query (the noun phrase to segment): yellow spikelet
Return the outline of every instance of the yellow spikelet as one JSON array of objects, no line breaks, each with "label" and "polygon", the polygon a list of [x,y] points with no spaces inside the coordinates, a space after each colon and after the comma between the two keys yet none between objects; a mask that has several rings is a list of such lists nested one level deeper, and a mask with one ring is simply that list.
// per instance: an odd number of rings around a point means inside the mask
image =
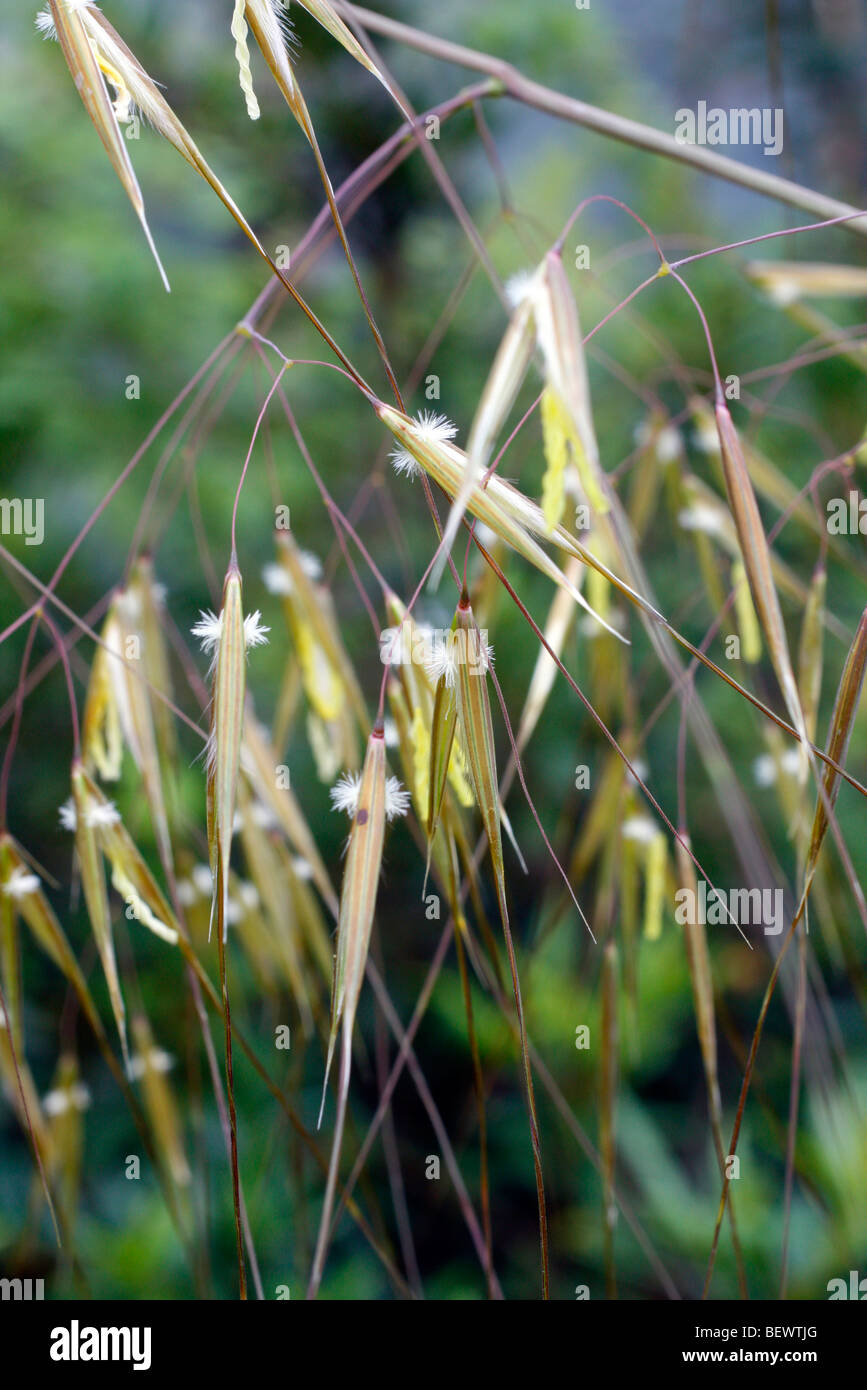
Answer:
[{"label": "yellow spikelet", "polygon": [[744,565],[738,560],[732,564],[732,584],[735,596],[735,608],[738,626],[741,637],[743,659],[749,663],[754,664],[760,660],[762,652],[761,634]]},{"label": "yellow spikelet", "polygon": [[451,749],[448,767],[448,779],[460,805],[466,808],[472,807],[474,800],[473,792],[469,777],[469,769],[466,755],[459,738],[455,737]]},{"label": "yellow spikelet", "polygon": [[23,1043],[21,1020],[21,965],[19,935],[15,906],[18,899],[28,895],[31,888],[38,885],[38,879],[27,872],[26,866],[16,864],[11,840],[4,836],[0,843],[0,973],[9,1025],[16,1050],[21,1051]]},{"label": "yellow spikelet", "polygon": [[[76,992],[83,1009],[96,1032],[100,1033],[100,1024],[96,1009],[72,949],[36,875],[13,838],[7,833],[0,837],[0,921],[13,932],[15,923],[11,920],[16,915],[27,927],[39,947],[63,973]],[[11,1013],[12,1003],[6,970],[4,945],[4,991]]]},{"label": "yellow spikelet", "polygon": [[427,808],[430,784],[430,757],[431,737],[429,728],[420,707],[416,707],[412,721],[412,741],[415,800],[418,807]]},{"label": "yellow spikelet", "polygon": [[648,844],[645,864],[645,895],[643,933],[646,940],[655,941],[661,937],[662,932],[667,850],[665,833],[659,832]]},{"label": "yellow spikelet", "polygon": [[277,782],[273,771],[280,761],[266,733],[258,721],[250,703],[245,720],[242,750],[244,771],[259,800],[269,807],[293,849],[306,862],[314,883],[331,911],[336,915],[338,902],[325,867],[300,805],[287,782],[282,779]]},{"label": "yellow spikelet", "polygon": [[542,511],[547,525],[552,529],[561,521],[565,500],[565,478],[568,459],[571,422],[556,394],[551,387],[545,387],[540,405],[546,468],[542,481],[541,498]]},{"label": "yellow spikelet", "polygon": [[310,703],[320,718],[327,724],[339,717],[345,698],[344,690],[340,676],[331,663],[321,645],[317,641],[311,623],[299,617],[296,610],[293,622],[295,645],[305,691]]},{"label": "yellow spikelet", "polygon": [[[82,729],[82,752],[86,766],[94,768],[103,781],[117,780],[121,776],[122,754],[122,733],[114,683],[109,665],[114,659],[103,647],[98,646],[94,657],[84,710]],[[115,620],[110,616],[109,624]]]},{"label": "yellow spikelet", "polygon": [[[328,0],[298,0],[305,10],[337,40],[352,57],[376,77],[390,91],[387,82],[374,63],[336,12]],[[282,0],[277,7],[283,9]],[[276,0],[272,0],[272,4],[276,4]]]},{"label": "yellow spikelet", "polygon": [[575,463],[583,489],[594,511],[601,515],[610,510],[610,501],[606,495],[607,479],[600,462],[598,445],[593,422],[588,373],[578,312],[560,255],[549,250],[540,269],[535,298],[535,311],[538,340],[543,359],[546,379],[557,395],[570,426],[568,433]]}]

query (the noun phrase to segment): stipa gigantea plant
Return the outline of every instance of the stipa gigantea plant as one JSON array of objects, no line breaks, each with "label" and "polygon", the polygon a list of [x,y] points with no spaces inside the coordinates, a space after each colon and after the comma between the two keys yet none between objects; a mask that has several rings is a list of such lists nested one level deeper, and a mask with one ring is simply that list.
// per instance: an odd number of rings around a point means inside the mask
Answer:
[{"label": "stipa gigantea plant", "polygon": [[[792,931],[815,904],[815,916],[839,917],[839,893],[864,906],[857,872],[835,813],[842,780],[865,794],[847,762],[863,676],[863,619],[854,639],[833,611],[840,575],[863,579],[863,565],[845,546],[828,540],[815,500],[831,469],[820,465],[802,492],[718,402],[698,398],[698,374],[668,356],[669,380],[645,379],[646,362],[615,363],[624,391],[638,384],[639,467],[628,458],[615,468],[613,411],[595,417],[585,341],[657,283],[660,298],[687,287],[650,234],[661,267],[595,324],[593,294],[574,295],[562,257],[566,234],[541,254],[486,348],[477,400],[455,391],[468,442],[444,415],[411,415],[348,246],[345,224],[379,180],[407,157],[421,138],[413,119],[341,189],[333,189],[302,89],[306,75],[287,47],[286,8],[273,0],[237,0],[224,13],[228,69],[234,47],[242,96],[255,120],[266,90],[259,78],[260,53],[313,154],[328,204],[304,248],[316,253],[329,226],[343,246],[396,406],[384,405],[258,238],[167,99],[100,11],[86,0],[50,0],[49,19],[90,117],[154,250],[123,128],[136,110],[211,187],[272,270],[275,285],[313,322],[344,372],[327,404],[352,413],[351,444],[330,444],[337,500],[326,491],[301,435],[308,428],[303,374],[323,364],[290,364],[274,340],[277,299],[269,288],[243,318],[212,377],[196,381],[187,420],[164,457],[168,471],[181,459],[176,497],[194,494],[196,463],[251,363],[273,378],[253,435],[265,441],[274,497],[286,467],[280,406],[324,504],[326,528],[278,535],[261,605],[270,621],[277,699],[256,675],[248,687],[247,651],[269,631],[257,611],[244,615],[239,555],[252,593],[271,544],[235,545],[237,502],[250,465],[249,487],[259,485],[252,443],[235,497],[231,557],[218,612],[205,612],[193,631],[213,659],[207,689],[179,631],[181,604],[165,600],[149,553],[137,554],[142,534],[157,549],[173,508],[164,503],[160,469],[119,587],[86,623],[47,585],[20,567],[15,575],[70,629],[55,641],[72,690],[73,641],[92,641],[72,800],[63,822],[75,832],[75,867],[123,1053],[168,1204],[186,1227],[200,1156],[186,1146],[185,1125],[158,1046],[181,1007],[151,1028],[136,974],[147,928],[162,965],[183,956],[230,1161],[241,1287],[263,1288],[239,1155],[245,1149],[232,1068],[233,1042],[242,1048],[323,1180],[310,1293],[319,1291],[337,1218],[345,1205],[392,1288],[417,1295],[424,1290],[390,1100],[406,1067],[436,1132],[490,1294],[502,1292],[495,1268],[498,1168],[485,1109],[504,1064],[491,1042],[495,1026],[518,1039],[537,1188],[544,1294],[575,1255],[565,1230],[582,1230],[588,1209],[565,1210],[569,1181],[557,1172],[550,1253],[535,1082],[542,1084],[602,1181],[601,1277],[611,1298],[626,1284],[622,1212],[648,1260],[648,1269],[671,1292],[667,1248],[660,1258],[623,1192],[633,1126],[617,1124],[619,1097],[636,1106],[639,1047],[654,1055],[646,1001],[687,992],[706,1089],[712,1166],[726,1185],[715,1229],[706,1215],[714,1257],[727,1212],[734,1272],[744,1294],[744,1255],[724,1163],[733,1058],[743,1042],[745,1097],[769,997],[748,1052],[724,996],[732,988],[732,943],[706,931],[704,922],[672,923],[671,903],[678,884],[698,898],[709,824],[725,824],[727,859],[746,883],[776,883],[785,874],[797,904]],[[68,1029],[61,1038],[55,1077],[41,1102],[28,1063],[28,952],[31,935],[68,981],[91,1028],[103,1028],[82,968],[34,863],[5,823],[10,754],[1,779],[0,960],[5,1020],[1,1076],[39,1156],[64,1236],[75,1225],[82,1096]],[[442,964],[454,938],[479,1134],[481,1221],[426,1078],[422,1015],[449,988]],[[407,903],[423,902],[446,914],[440,946],[406,1029],[389,991],[407,999],[401,969],[429,942],[413,919],[382,942],[389,988],[383,986],[374,936],[389,818],[406,813],[418,863],[393,865]],[[598,1097],[598,1154],[573,1114],[574,1102],[538,1055],[557,1056],[558,989],[586,1003],[587,980],[598,981],[602,1043],[582,1094]],[[775,789],[793,843],[771,847],[738,772],[731,727],[746,739],[751,718],[774,729],[768,744],[776,767],[822,765],[815,807],[798,781],[781,775]],[[372,729],[367,702],[384,626],[425,631],[426,582],[455,583],[458,606],[436,662],[386,660]],[[800,934],[791,1088],[822,1092],[826,1031],[816,1021],[814,983],[824,962]],[[379,1104],[341,1192],[341,1157],[357,1101],[363,1115],[365,1056],[357,1020],[365,975],[375,985]],[[814,294],[859,293],[854,267],[745,270],[789,314]],[[531,851],[529,885],[508,870],[502,835],[519,819],[516,777],[548,847],[559,851],[566,887],[553,886]],[[385,66],[326,2],[303,6],[405,112],[409,109]],[[332,802],[351,814],[339,898],[333,887],[341,871],[316,798],[341,768]],[[601,955],[565,936],[566,894],[591,893]],[[368,1156],[380,1125],[399,1256],[384,1236]],[[826,749],[813,748],[821,724],[822,660],[841,665],[835,642],[849,646]],[[292,1034],[279,1085],[248,1039],[262,1037],[263,1018]],[[380,464],[364,479],[367,425],[378,431],[372,448],[395,441],[394,469],[418,478],[410,499]],[[324,1104],[336,1057],[336,1111],[329,1158],[312,1132],[314,1081]],[[658,539],[695,548],[704,590],[659,564]],[[820,553],[811,581],[796,550],[766,532],[760,504]],[[485,270],[493,255],[440,166],[446,196]],[[431,517],[430,553],[402,543],[411,500],[423,501]],[[803,1129],[793,1104],[786,1144],[787,1208],[798,1199],[795,1156]],[[13,706],[13,750],[35,672],[30,637]],[[227,1110],[204,1010],[212,1008],[225,1027]],[[500,988],[501,948],[487,919],[490,881],[509,960],[513,1005]],[[193,737],[205,736],[204,796],[186,798]],[[497,690],[511,747],[508,763],[498,753],[489,689]],[[445,104],[442,118],[471,105],[491,155],[480,107],[490,89]],[[845,888],[822,881],[831,843],[845,865]],[[844,925],[832,970],[852,968],[859,959]],[[786,719],[766,702],[765,662],[782,692]],[[718,633],[740,639],[741,668],[719,654]],[[701,459],[678,433],[690,414],[701,429]],[[293,1209],[310,1200],[310,1172],[294,1174]],[[803,613],[798,661],[790,657],[789,616]],[[412,33],[365,13],[364,23],[412,43]],[[490,627],[501,654],[498,678],[479,632]],[[510,622],[528,625],[537,647],[527,654]],[[458,536],[468,538],[463,576],[453,567]],[[375,641],[358,639],[356,613],[371,619]],[[690,738],[713,786],[698,784]],[[648,569],[661,574],[666,602],[653,595]],[[818,215],[822,199],[786,186]],[[551,757],[552,732],[576,741]],[[779,951],[769,993],[778,979],[791,986]],[[580,723],[557,702],[569,687]],[[508,706],[516,695],[522,713],[513,736]],[[537,398],[507,435],[529,389]],[[521,974],[532,965],[526,1017]],[[515,76],[491,73],[519,96]],[[448,308],[442,331],[458,313],[460,294]],[[543,785],[540,816],[529,787]],[[215,946],[220,990],[209,974]]]},{"label": "stipa gigantea plant", "polygon": [[[576,602],[604,627],[614,632],[593,610],[585,598],[538,543],[534,536],[546,537],[550,532],[540,507],[494,474],[488,481],[471,482],[466,506],[472,514],[556,583],[567,590]],[[462,480],[473,477],[466,455],[449,440],[455,428],[441,418],[432,420],[424,415],[414,422],[388,406],[378,405],[377,414],[399,441],[393,460],[396,471],[412,474],[422,467],[453,498],[460,513]],[[551,537],[562,550],[585,556],[565,528],[556,526]],[[449,538],[446,531],[442,544]]]}]

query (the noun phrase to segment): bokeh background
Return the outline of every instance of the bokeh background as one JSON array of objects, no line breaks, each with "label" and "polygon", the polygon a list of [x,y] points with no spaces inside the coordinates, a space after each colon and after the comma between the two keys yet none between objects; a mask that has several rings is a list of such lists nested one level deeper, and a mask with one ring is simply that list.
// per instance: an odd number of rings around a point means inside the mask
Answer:
[{"label": "bokeh background", "polygon": [[[214,196],[151,130],[130,148],[173,293],[165,295],[129,207],[74,91],[59,49],[37,37],[30,6],[14,5],[1,14],[0,165],[0,452],[3,495],[45,498],[45,544],[3,543],[44,581],[153,424],[265,285],[264,268]],[[851,202],[864,203],[865,7],[857,3],[669,5],[603,0],[580,12],[564,0],[477,5],[394,0],[390,14],[509,60],[537,81],[669,131],[681,106],[783,106],[786,144],[778,161],[753,148],[727,152]],[[31,1156],[12,1109],[0,1101],[0,1261],[4,1271],[44,1272],[51,1297],[234,1297],[236,1284],[230,1181],[180,962],[153,940],[135,938],[135,975],[158,1041],[178,1060],[173,1075],[207,1232],[203,1284],[195,1285],[151,1172],[127,1182],[123,1160],[136,1146],[132,1123],[83,1025],[77,1029],[81,1071],[90,1089],[73,1263],[58,1254],[34,1193]],[[505,279],[536,264],[580,198],[602,191],[625,201],[651,225],[670,257],[811,220],[791,210],[507,101],[489,100],[483,110],[500,163],[494,169],[470,111],[444,123],[437,149]],[[683,942],[668,905],[662,940],[640,946],[638,1008],[623,1018],[617,1178],[682,1296],[699,1296],[719,1195]],[[105,10],[171,101],[267,246],[296,245],[322,204],[314,162],[261,62],[253,68],[263,116],[251,125],[237,81],[226,3],[113,0]],[[834,856],[828,885],[838,941],[816,929],[810,947],[829,1064],[802,1096],[791,1228],[789,1296],[824,1299],[828,1279],[867,1268],[867,1094],[862,931]],[[556,874],[519,792],[508,803],[530,874],[509,865],[530,1032],[578,1122],[598,1142],[599,1055],[575,1050],[576,1025],[599,1026],[599,956],[556,890]],[[471,262],[470,246],[417,153],[375,192],[350,222],[350,238],[399,378],[405,380]],[[238,521],[247,606],[261,609],[275,636],[250,669],[259,714],[273,715],[287,648],[279,608],[260,578],[272,555],[272,469],[299,543],[329,562],[336,607],[371,707],[382,672],[368,624],[292,435],[275,411],[255,454]],[[433,538],[417,488],[388,476],[381,432],[349,387],[331,372],[298,369],[286,381],[311,453],[339,504],[349,511],[372,470],[387,481],[366,498],[358,529],[398,594],[411,594]],[[635,432],[648,417],[648,391],[680,419],[686,388],[710,389],[705,341],[689,300],[666,282],[604,328],[589,350],[594,411],[605,466],[634,478]],[[267,381],[253,365],[239,378],[198,458],[194,507],[180,484],[182,458],[171,462],[150,539],[172,617],[183,632],[215,601],[228,556],[231,501]],[[302,1296],[322,1187],[260,1082],[241,1064],[236,1073],[243,1176],[265,1289]],[[736,416],[751,439],[799,486],[821,460],[853,447],[866,425],[863,358],[835,354],[785,379],[754,377]],[[476,990],[476,1019],[487,1082],[495,1263],[508,1297],[538,1295],[535,1196],[516,1051],[495,1005]],[[772,1008],[739,1150],[738,1216],[753,1295],[777,1296],[793,1020],[781,997]],[[89,938],[57,809],[67,796],[71,741],[64,685],[56,668],[27,701],[10,784],[10,829],[63,886],[51,898],[82,954]],[[485,1286],[448,1179],[426,1180],[425,1157],[439,1151],[410,1080],[400,1080],[392,1120],[426,1296],[482,1298]],[[392,133],[398,121],[385,93],[296,5],[298,75],[335,185]],[[546,1096],[538,1096],[551,1212],[553,1296],[604,1295],[600,1180]],[[746,377],[791,358],[812,335],[749,284],[738,253],[699,262],[688,277],[708,317],[722,371]],[[527,779],[552,842],[567,858],[588,803],[573,785],[576,764],[601,772],[605,742],[562,681],[526,755]],[[418,901],[424,864],[404,826],[389,838],[375,949],[400,1016],[408,1019],[441,930]],[[450,956],[418,1037],[418,1055],[474,1196],[478,1187],[477,1139],[460,979]],[[431,359],[443,408],[465,435],[505,321],[500,303],[477,271]],[[590,246],[590,270],[571,273],[585,330],[653,269],[652,253],[633,221],[605,204],[585,212],[574,239]],[[724,934],[712,940],[727,1131],[772,956]],[[59,592],[71,609],[87,615],[120,580],[162,439],[105,512],[67,570]],[[699,688],[788,883],[794,859],[776,789],[757,785],[753,764],[768,751],[762,719],[706,674]],[[714,615],[697,591],[695,551],[659,497],[641,547],[664,611],[698,641]],[[304,293],[369,379],[385,387],[343,260],[332,244],[304,278]],[[51,1085],[65,995],[58,974],[31,950],[25,957],[27,1058],[43,1092]],[[827,637],[820,734],[823,739],[846,644],[865,603],[862,538],[845,541],[853,566],[830,565],[828,601],[840,629]],[[690,749],[687,794],[692,841],[720,883],[737,886],[739,869],[703,767]],[[286,751],[295,789],[336,879],[343,832],[313,765],[300,722]],[[322,1290],[334,1298],[389,1298],[390,1285],[354,1227],[341,1224]],[[535,640],[504,598],[489,624],[507,705],[517,718],[536,657]],[[475,79],[466,71],[385,41],[381,51],[418,111],[447,98]],[[364,993],[347,1154],[354,1155],[376,1102],[374,1008]],[[673,701],[640,751],[657,798],[674,816],[678,706]],[[838,228],[761,247],[755,254],[865,264],[864,239]],[[266,1059],[276,1023],[297,1024],[290,1005],[260,1000],[239,963],[238,1013]],[[615,1244],[621,1297],[662,1298],[661,1281],[621,1220]],[[637,627],[629,666],[643,724],[666,693],[666,679]],[[289,1069],[294,1103],[314,1126],[323,1060],[315,1045]],[[382,1146],[375,1144],[364,1193],[387,1240],[397,1239]],[[0,741],[5,747],[24,638],[21,630],[0,646]],[[537,426],[517,439],[506,472],[537,492],[543,464]],[[185,741],[181,804],[202,835],[205,799],[195,740]],[[290,357],[325,355],[290,305],[269,330]],[[862,802],[844,787],[838,814],[862,881],[867,867]],[[779,550],[805,584],[817,559],[816,535],[788,526]],[[144,849],[153,847],[130,765],[118,796]],[[0,608],[4,627],[31,598],[26,582],[2,566]],[[523,596],[538,620],[548,611],[549,585],[516,564]],[[592,689],[593,643],[572,637],[566,663]],[[730,1244],[724,1236],[713,1295],[737,1293]],[[687,418],[680,432],[691,468],[715,477]],[[853,299],[818,306],[851,329],[865,316]],[[849,759],[855,776],[867,774],[867,739],[860,719]],[[423,617],[450,622],[446,588],[423,599]],[[91,653],[83,640],[73,667],[80,702]],[[769,669],[755,675],[757,693],[779,704]],[[121,923],[122,957],[130,971],[134,952]],[[575,888],[593,905],[594,872]],[[126,399],[128,376],[140,377],[140,399]],[[531,381],[516,406],[515,420],[536,392]],[[607,711],[620,733],[628,710]],[[785,606],[794,642],[800,614]],[[91,984],[109,1016],[97,970]]]}]

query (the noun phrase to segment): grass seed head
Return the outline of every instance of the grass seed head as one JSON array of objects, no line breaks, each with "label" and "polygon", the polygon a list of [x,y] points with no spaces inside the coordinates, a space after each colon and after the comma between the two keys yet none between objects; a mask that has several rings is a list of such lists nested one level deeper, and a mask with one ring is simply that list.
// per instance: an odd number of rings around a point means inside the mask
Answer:
[{"label": "grass seed head", "polygon": [[[457,665],[456,700],[463,747],[465,751],[476,801],[480,811],[492,858],[501,912],[507,922],[504,866],[501,833],[500,810],[495,747],[486,671],[474,668],[468,661],[461,661]],[[456,612],[456,633],[463,633],[466,642],[477,635],[474,616],[468,597],[463,593]]]},{"label": "grass seed head", "polygon": [[332,998],[330,1033],[322,1104],[338,1032],[342,1027],[342,1046],[345,1058],[349,1055],[355,1015],[362,985],[372,927],[382,859],[386,821],[406,813],[410,796],[394,778],[387,778],[385,743],[382,725],[376,724],[369,738],[363,768],[359,774],[350,774],[340,779],[332,792],[333,808],[345,811],[352,819],[340,899],[337,933],[337,951]]},{"label": "grass seed head", "polygon": [[[561,525],[550,531],[540,507],[515,488],[493,474],[483,488],[475,483],[470,488],[467,506],[471,513],[555,583],[569,592],[575,601],[619,640],[625,639],[596,614],[586,600],[533,537],[552,539],[561,548],[586,560],[586,550]],[[450,442],[430,439],[418,423],[389,406],[378,402],[375,412],[397,439],[403,453],[408,453],[451,498],[457,498],[467,475],[468,464],[467,455]]]},{"label": "grass seed head", "polygon": [[547,383],[571,421],[573,455],[584,490],[593,509],[600,514],[608,512],[611,506],[606,491],[608,484],[601,467],[597,440],[593,422],[587,366],[577,309],[560,255],[550,250],[543,263],[535,297],[535,318]]},{"label": "grass seed head", "polygon": [[[103,781],[118,780],[121,774],[123,745],[120,712],[117,699],[117,685],[112,672],[114,657],[102,646],[98,646],[94,653],[84,710],[82,726],[82,751],[85,764],[96,771]],[[113,644],[111,629],[116,621],[110,613],[102,632],[102,639],[110,648]]]},{"label": "grass seed head", "polygon": [[212,810],[209,832],[212,871],[215,882],[211,917],[217,916],[225,936],[227,930],[228,880],[243,732],[246,682],[246,647],[267,640],[255,614],[245,624],[240,573],[233,557],[225,578],[220,616],[207,615],[193,631],[201,638],[204,650],[212,652],[213,691],[211,727],[207,755],[209,799]]}]

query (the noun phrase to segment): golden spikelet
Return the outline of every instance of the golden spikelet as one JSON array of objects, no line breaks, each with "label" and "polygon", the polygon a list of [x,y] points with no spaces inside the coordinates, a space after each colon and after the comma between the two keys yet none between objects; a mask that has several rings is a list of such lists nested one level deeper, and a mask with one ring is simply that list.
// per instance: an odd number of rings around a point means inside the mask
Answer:
[{"label": "golden spikelet", "polygon": [[741,655],[747,663],[754,664],[760,660],[762,651],[761,633],[751,595],[745,568],[741,560],[736,560],[732,566],[731,580],[734,593],[735,610],[741,639]]},{"label": "golden spikelet", "polygon": [[[104,646],[97,646],[93,659],[82,721],[82,750],[85,764],[96,771],[103,781],[118,780],[121,774],[123,746],[120,715],[117,702],[115,685],[111,669],[114,659]],[[102,631],[103,641],[108,643],[114,618],[111,613]]]},{"label": "golden spikelet", "polygon": [[543,392],[540,406],[546,467],[542,480],[541,497],[542,512],[548,526],[551,530],[561,521],[565,503],[565,481],[570,441],[573,437],[571,421],[555,392],[547,386]]},{"label": "golden spikelet", "polygon": [[652,839],[647,848],[645,863],[645,896],[643,934],[647,941],[658,941],[662,933],[666,879],[667,847],[665,834],[660,830]]},{"label": "golden spikelet", "polygon": [[266,641],[267,628],[261,626],[258,611],[244,619],[241,577],[234,552],[225,577],[220,615],[204,614],[192,632],[201,639],[204,650],[212,653],[212,691],[211,722],[207,748],[207,783],[208,837],[213,883],[211,927],[216,919],[225,941],[228,924],[228,880],[244,725],[246,681],[246,648]]},{"label": "golden spikelet", "polygon": [[535,294],[535,313],[539,345],[541,349],[548,388],[555,394],[566,417],[573,458],[583,489],[594,511],[601,516],[611,509],[607,493],[608,484],[600,463],[599,450],[593,423],[588,374],[578,313],[560,254],[549,250],[542,265]]}]

